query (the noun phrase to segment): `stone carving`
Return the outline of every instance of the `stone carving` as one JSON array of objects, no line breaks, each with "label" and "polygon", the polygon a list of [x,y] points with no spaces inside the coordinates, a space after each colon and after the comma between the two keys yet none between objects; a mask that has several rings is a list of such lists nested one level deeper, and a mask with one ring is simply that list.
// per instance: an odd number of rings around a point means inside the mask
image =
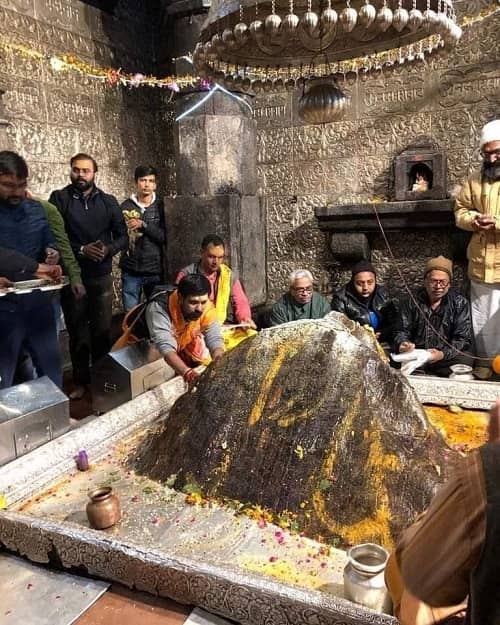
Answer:
[{"label": "stone carving", "polygon": [[[346,77],[345,84],[350,90],[352,101],[349,117],[322,127],[303,126],[294,116],[290,121],[287,107],[294,108],[299,94],[262,94],[255,99],[259,152],[258,183],[268,200],[268,279],[269,299],[273,299],[286,285],[287,272],[304,265],[325,278],[322,283],[327,291],[341,284],[348,276],[347,266],[339,265],[324,247],[312,251],[308,245],[319,245],[316,238],[311,239],[301,223],[290,225],[290,204],[282,198],[295,197],[297,204],[308,205],[318,193],[328,201],[315,204],[322,207],[330,203],[346,204],[366,201],[376,196],[390,199],[393,182],[392,163],[395,156],[421,134],[431,137],[446,151],[448,164],[447,192],[452,191],[480,162],[477,140],[481,126],[498,115],[500,108],[500,85],[498,32],[500,17],[495,15],[468,29],[462,41],[450,55],[431,58],[427,64],[397,65],[388,72],[382,71],[372,76]],[[395,243],[397,260],[410,284],[420,278],[420,270],[425,258],[440,253],[453,253],[453,244],[448,235],[407,233],[391,233],[390,237]],[[382,277],[398,290],[403,289],[383,245],[377,250],[378,237],[371,235],[373,257]],[[472,15],[489,6],[487,0],[462,0],[456,9],[463,15]],[[464,272],[457,265],[457,285],[463,287]],[[313,204],[308,218],[314,214]]]},{"label": "stone carving", "polygon": [[[479,163],[476,137],[482,124],[498,115],[500,104],[498,31],[500,19],[497,14],[466,30],[463,39],[449,55],[431,57],[426,64],[398,65],[368,77],[350,74],[339,82],[351,98],[351,106],[345,119],[318,128],[302,124],[296,115],[300,92],[261,93],[252,100],[257,125],[258,173],[257,184],[273,216],[267,215],[269,298],[283,289],[288,271],[299,265],[308,265],[328,291],[338,283],[344,271],[340,266],[329,281],[331,267],[338,266],[312,224],[315,202],[320,196],[328,202],[351,203],[390,195],[391,181],[390,165],[395,155],[422,133],[434,139],[447,151],[449,192]],[[176,180],[172,133],[174,111],[167,94],[141,89],[123,93],[78,75],[53,73],[50,67],[10,52],[2,53],[1,81],[5,91],[6,113],[14,126],[8,131],[16,149],[22,150],[32,166],[37,159],[51,166],[35,166],[37,181],[47,193],[66,177],[68,156],[79,148],[94,153],[102,165],[99,180],[101,185],[122,199],[129,190],[130,171],[143,158],[161,167],[160,190],[175,194]],[[160,23],[149,4],[122,0],[112,16],[79,2],[56,0],[0,0],[0,33],[15,42],[53,53],[74,53],[84,59],[133,71],[146,69],[151,63],[151,29]],[[491,0],[457,0],[458,15],[472,15],[486,8]],[[434,249],[430,238],[423,242],[426,253]],[[403,236],[413,242],[412,233]]]},{"label": "stone carving", "polygon": [[[169,156],[173,149],[165,146],[171,122],[168,118],[168,107],[162,105],[165,95],[154,95],[148,90],[134,90],[125,94],[79,74],[54,72],[47,62],[28,58],[13,50],[1,52],[0,83],[4,90],[5,115],[11,123],[8,133],[12,148],[20,152],[28,161],[30,169],[30,188],[44,198],[54,189],[68,184],[68,158],[78,151],[90,152],[100,164],[98,183],[121,201],[129,193],[132,171],[139,162],[158,163],[165,173],[165,180],[160,181],[160,187],[171,192],[176,188]],[[113,16],[107,15],[95,8],[77,1],[49,0],[1,0],[0,5],[0,35],[8,41],[47,53],[74,54],[84,60],[106,66],[122,67],[128,71],[151,71],[153,37],[152,32],[159,20],[154,19],[143,3],[138,4],[127,0],[120,2],[122,9]],[[155,116],[157,110],[162,110],[165,117]],[[125,5],[134,5],[128,13]]]}]

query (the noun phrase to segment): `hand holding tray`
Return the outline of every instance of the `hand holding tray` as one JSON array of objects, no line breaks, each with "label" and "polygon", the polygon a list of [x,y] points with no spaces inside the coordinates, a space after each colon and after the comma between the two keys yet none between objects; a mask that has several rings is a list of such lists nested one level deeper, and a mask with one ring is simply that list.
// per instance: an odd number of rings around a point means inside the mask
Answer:
[{"label": "hand holding tray", "polygon": [[66,275],[59,280],[53,281],[42,279],[37,279],[17,282],[13,282],[11,287],[8,287],[4,289],[0,289],[0,297],[10,294],[14,294],[21,295],[31,293],[36,290],[47,291],[53,291],[62,289],[65,286],[69,284],[69,280]]}]

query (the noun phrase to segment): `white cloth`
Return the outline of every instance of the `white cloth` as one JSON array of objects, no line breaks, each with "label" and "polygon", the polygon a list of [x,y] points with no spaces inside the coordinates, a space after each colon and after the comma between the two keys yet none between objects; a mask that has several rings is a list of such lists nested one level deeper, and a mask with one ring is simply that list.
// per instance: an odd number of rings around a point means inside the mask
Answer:
[{"label": "white cloth", "polygon": [[156,194],[154,191],[152,194],[152,198],[150,203],[146,205],[140,202],[138,198],[137,194],[133,193],[130,198],[138,207],[140,210],[141,214],[143,214],[147,208],[153,204],[155,202],[156,198]]},{"label": "white cloth", "polygon": [[431,355],[429,351],[424,349],[414,349],[413,351],[396,354],[391,353],[391,357],[394,362],[402,362],[401,373],[408,376],[423,365],[430,360]]},{"label": "white cloth", "polygon": [[471,281],[471,311],[477,356],[485,358],[492,358],[500,353],[500,283],[489,284],[473,281]]}]

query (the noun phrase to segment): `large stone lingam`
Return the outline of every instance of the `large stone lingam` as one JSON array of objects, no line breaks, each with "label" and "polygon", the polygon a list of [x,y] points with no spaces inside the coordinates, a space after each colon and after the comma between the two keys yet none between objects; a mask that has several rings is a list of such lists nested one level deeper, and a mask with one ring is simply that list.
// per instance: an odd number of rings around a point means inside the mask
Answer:
[{"label": "large stone lingam", "polygon": [[444,477],[446,461],[451,452],[438,432],[429,424],[412,388],[402,376],[390,368],[379,352],[374,335],[336,312],[321,320],[295,322],[261,332],[225,356],[218,367],[211,367],[201,376],[197,387],[179,398],[162,428],[140,448],[135,463],[136,470],[180,488],[196,484],[205,496],[220,499],[232,499],[270,510],[274,515],[292,519],[298,529],[309,536],[327,541],[340,540],[343,544],[371,540],[390,547],[395,536],[427,506],[436,486]]}]

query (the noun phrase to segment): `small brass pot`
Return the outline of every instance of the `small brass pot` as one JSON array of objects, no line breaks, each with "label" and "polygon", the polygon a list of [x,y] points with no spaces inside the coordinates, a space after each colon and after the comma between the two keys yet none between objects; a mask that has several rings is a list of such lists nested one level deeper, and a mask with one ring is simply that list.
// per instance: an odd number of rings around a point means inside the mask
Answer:
[{"label": "small brass pot", "polygon": [[112,488],[108,486],[90,491],[88,495],[91,501],[87,504],[86,509],[87,516],[91,527],[95,529],[105,529],[113,526],[121,519],[121,515],[119,499],[113,492]]}]

